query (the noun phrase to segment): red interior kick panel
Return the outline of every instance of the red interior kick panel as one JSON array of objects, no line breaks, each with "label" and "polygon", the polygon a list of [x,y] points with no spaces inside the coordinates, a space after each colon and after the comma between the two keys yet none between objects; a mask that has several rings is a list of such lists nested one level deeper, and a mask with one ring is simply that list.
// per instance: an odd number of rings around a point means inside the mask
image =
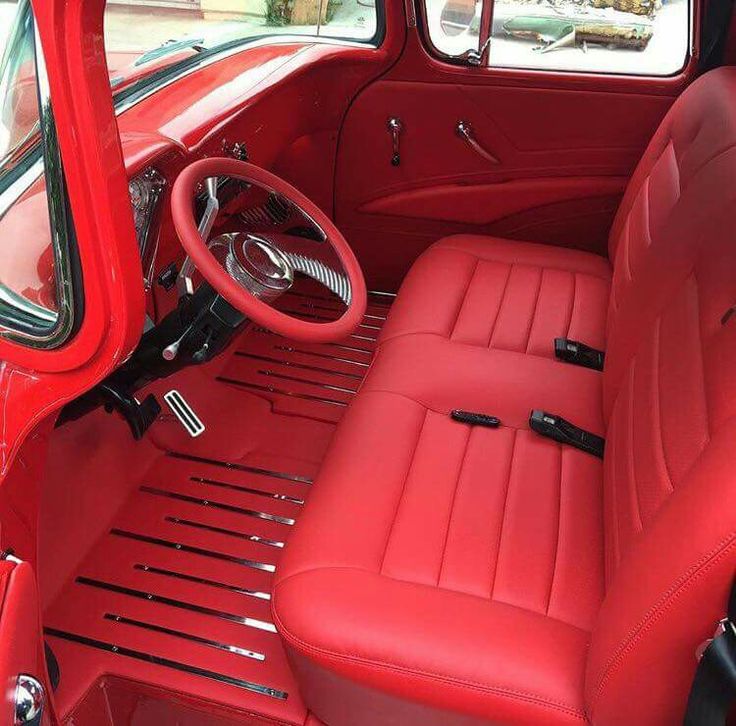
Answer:
[{"label": "red interior kick panel", "polygon": [[[576,247],[604,254],[606,237],[625,183],[652,134],[673,101],[673,96],[625,89],[614,91],[601,81],[598,88],[564,88],[552,73],[532,84],[506,85],[490,76],[485,83],[459,84],[457,74],[436,74],[436,82],[385,79],[370,85],[353,103],[345,119],[338,150],[335,192],[336,221],[358,256],[370,285],[394,290],[417,255],[438,238],[458,232],[474,232]],[[494,165],[475,152],[456,132],[458,121],[469,123],[475,139],[501,162]],[[392,167],[387,118],[400,117],[403,127],[400,137],[401,165]],[[395,77],[408,72],[397,69],[390,73]]]}]

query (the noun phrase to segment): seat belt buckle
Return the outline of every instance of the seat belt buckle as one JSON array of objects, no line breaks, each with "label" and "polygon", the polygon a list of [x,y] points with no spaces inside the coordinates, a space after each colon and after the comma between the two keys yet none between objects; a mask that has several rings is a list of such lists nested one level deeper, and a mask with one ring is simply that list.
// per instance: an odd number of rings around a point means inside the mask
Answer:
[{"label": "seat belt buckle", "polygon": [[529,425],[532,430],[541,435],[554,440],[560,443],[572,446],[602,459],[604,454],[605,440],[601,437],[586,431],[570,423],[561,417],[541,410],[532,410],[529,420]]},{"label": "seat belt buckle", "polygon": [[565,362],[595,370],[602,371],[605,358],[605,352],[588,346],[581,342],[564,338],[555,338],[554,342],[555,356],[556,358]]},{"label": "seat belt buckle", "polygon": [[727,618],[724,618],[719,621],[712,637],[705,640],[696,648],[696,660],[700,662],[705,652],[714,640],[726,634],[729,629],[732,634],[736,636],[736,628],[732,622]]},{"label": "seat belt buckle", "polygon": [[501,424],[500,419],[491,415],[467,411],[458,409],[454,409],[450,413],[451,418],[456,421],[474,426],[482,426],[492,428],[498,428]]}]

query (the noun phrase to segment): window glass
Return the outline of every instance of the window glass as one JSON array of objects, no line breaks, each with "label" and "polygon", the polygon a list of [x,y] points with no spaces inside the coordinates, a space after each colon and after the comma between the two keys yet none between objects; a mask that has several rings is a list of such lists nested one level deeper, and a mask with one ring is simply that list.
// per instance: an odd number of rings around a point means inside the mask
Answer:
[{"label": "window glass", "polygon": [[[493,6],[492,35],[489,50],[489,64],[494,67],[522,68],[621,74],[666,76],[680,71],[687,60],[690,30],[690,9],[687,0],[496,0]],[[427,0],[427,22],[430,38],[438,50],[449,55],[458,55],[469,49],[478,49],[482,0]]]},{"label": "window glass", "polygon": [[0,40],[2,51],[2,60],[0,69],[0,164],[5,169],[38,134],[38,123],[39,115],[33,33],[30,13],[19,13],[19,2],[0,2]]},{"label": "window glass", "polygon": [[376,0],[108,0],[105,12],[105,45],[113,87],[121,87],[153,71],[232,41],[278,35],[307,35],[365,41],[374,38],[377,30]]},{"label": "window glass", "polygon": [[4,243],[0,247],[0,335],[38,347],[53,347],[62,343],[73,329],[72,291],[64,190],[59,156],[42,55],[36,44],[30,0],[0,3],[0,41],[2,45],[2,59],[0,63],[0,237]]}]

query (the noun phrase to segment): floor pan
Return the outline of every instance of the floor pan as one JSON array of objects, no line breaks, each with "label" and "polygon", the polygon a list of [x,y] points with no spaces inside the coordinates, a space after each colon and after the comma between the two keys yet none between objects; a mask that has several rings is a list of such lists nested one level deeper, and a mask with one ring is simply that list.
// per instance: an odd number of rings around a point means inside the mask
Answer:
[{"label": "floor pan", "polygon": [[[163,450],[116,515],[111,526],[45,614],[46,636],[62,667],[56,702],[69,723],[87,725],[74,719],[75,710],[92,684],[107,675],[133,680],[219,707],[240,717],[250,713],[286,724],[303,724],[307,715],[270,614],[271,583],[282,553],[303,508],[335,424],[365,374],[376,340],[362,354],[325,345],[301,345],[253,328],[243,336],[230,360],[213,375],[193,368],[175,382],[209,426],[204,436],[189,440],[170,414],[155,424],[150,437]],[[386,304],[373,302],[368,314],[385,316]],[[305,305],[322,304],[319,300],[304,298]]]}]

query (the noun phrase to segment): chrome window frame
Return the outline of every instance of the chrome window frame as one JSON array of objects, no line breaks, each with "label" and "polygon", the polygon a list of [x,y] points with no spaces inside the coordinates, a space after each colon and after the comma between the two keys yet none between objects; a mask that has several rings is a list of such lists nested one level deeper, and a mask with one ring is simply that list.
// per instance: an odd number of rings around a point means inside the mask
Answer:
[{"label": "chrome window frame", "polygon": [[72,249],[76,244],[69,214],[62,162],[58,142],[43,49],[28,0],[21,0],[17,13],[30,12],[33,31],[42,155],[0,195],[0,219],[41,174],[45,177],[53,257],[57,307],[54,311],[26,299],[0,282],[0,337],[35,348],[46,349],[57,348],[67,341],[75,327],[76,315],[74,276]]}]

